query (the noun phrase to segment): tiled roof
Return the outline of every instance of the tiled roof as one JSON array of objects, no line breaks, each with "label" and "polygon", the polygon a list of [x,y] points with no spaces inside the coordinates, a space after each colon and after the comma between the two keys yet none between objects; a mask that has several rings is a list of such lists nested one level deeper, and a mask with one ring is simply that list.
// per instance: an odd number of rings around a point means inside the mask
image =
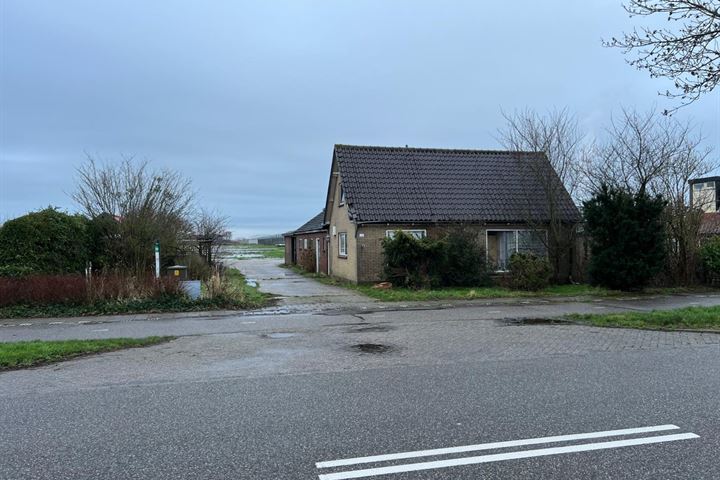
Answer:
[{"label": "tiled roof", "polygon": [[716,212],[712,213],[704,213],[701,222],[699,230],[700,235],[720,235],[720,213]]},{"label": "tiled roof", "polygon": [[[549,216],[546,196],[543,192],[544,186],[535,172],[541,172],[559,184],[559,179],[544,154],[500,151],[462,150],[335,145],[335,155],[352,218],[358,222],[492,222],[505,223],[547,220]],[[581,217],[565,188],[556,188],[560,217],[568,221],[576,221]]]},{"label": "tiled roof", "polygon": [[315,231],[324,229],[325,225],[324,220],[324,210],[323,210],[296,230],[290,233],[298,233]]}]

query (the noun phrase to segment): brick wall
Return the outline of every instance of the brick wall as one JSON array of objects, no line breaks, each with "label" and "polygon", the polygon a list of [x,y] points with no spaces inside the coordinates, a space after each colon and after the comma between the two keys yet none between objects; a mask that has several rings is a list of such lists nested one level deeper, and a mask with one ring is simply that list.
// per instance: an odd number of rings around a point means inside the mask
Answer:
[{"label": "brick wall", "polygon": [[284,262],[287,266],[293,264],[292,251],[292,242],[293,236],[285,236],[284,239],[285,248],[284,253]]},{"label": "brick wall", "polygon": [[[315,272],[316,261],[315,259],[316,241],[319,241],[320,253],[319,261],[320,265],[320,273],[328,274],[328,255],[329,241],[327,231],[314,232],[314,233],[296,234],[296,264],[301,266],[310,272]],[[307,240],[307,249],[305,246],[305,240]]]},{"label": "brick wall", "polygon": [[[358,253],[357,270],[357,282],[362,283],[378,282],[384,279],[384,260],[382,242],[387,230],[426,230],[428,238],[440,238],[459,226],[449,225],[422,224],[394,224],[390,225],[359,225],[357,231],[357,249]],[[486,230],[505,230],[524,229],[528,227],[521,225],[479,225],[463,225],[462,228],[470,229],[476,232],[479,243],[487,250],[486,235]],[[565,264],[561,268],[561,276],[567,275],[572,260],[567,255]]]},{"label": "brick wall", "polygon": [[[330,248],[330,272],[331,276],[340,278],[354,282],[358,281],[358,246],[356,236],[356,225],[349,219],[348,210],[348,204],[340,204],[340,189],[337,184],[341,181],[338,174],[334,174],[333,180],[331,184],[330,201],[326,208],[330,211],[329,223],[330,239],[331,243]],[[339,254],[339,233],[347,233],[347,256],[341,257]],[[336,166],[334,162],[332,171],[336,172]]]},{"label": "brick wall", "polygon": [[[381,281],[384,277],[384,258],[382,244],[388,230],[425,230],[428,238],[438,238],[444,236],[450,227],[433,224],[393,224],[391,225],[362,225],[358,227],[357,237],[358,251],[358,283],[365,283]],[[480,241],[484,245],[485,239],[484,228],[476,225],[469,228],[477,229]]]}]

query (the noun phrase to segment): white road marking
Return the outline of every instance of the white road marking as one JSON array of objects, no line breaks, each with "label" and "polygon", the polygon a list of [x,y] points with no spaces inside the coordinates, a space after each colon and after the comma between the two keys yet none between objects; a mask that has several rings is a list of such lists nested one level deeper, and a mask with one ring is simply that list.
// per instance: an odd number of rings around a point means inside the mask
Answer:
[{"label": "white road marking", "polygon": [[499,310],[498,310],[492,310],[487,312],[490,314],[499,314],[503,312]]},{"label": "white road marking", "polygon": [[415,471],[494,462],[578,452],[583,452],[624,447],[668,442],[700,438],[694,433],[679,434],[630,439],[547,448],[461,458],[375,468],[318,475],[320,480],[342,480]]},{"label": "white road marking", "polygon": [[244,324],[254,324],[257,322],[251,321],[244,321],[240,323]]},{"label": "white road marking", "polygon": [[31,323],[22,323],[18,324],[18,326],[30,326],[33,324]]},{"label": "white road marking", "polygon": [[655,432],[679,429],[675,424],[634,428],[574,434],[533,438],[518,440],[496,442],[463,446],[434,449],[379,455],[352,458],[320,462],[316,463],[316,468],[327,468],[360,464],[421,457],[443,455],[504,448],[579,440]]},{"label": "white road marking", "polygon": [[107,329],[97,329],[91,330],[94,332],[105,332],[110,330],[106,328]]},{"label": "white road marking", "polygon": [[49,322],[49,325],[59,325],[65,323],[61,321],[57,321],[55,322]]}]

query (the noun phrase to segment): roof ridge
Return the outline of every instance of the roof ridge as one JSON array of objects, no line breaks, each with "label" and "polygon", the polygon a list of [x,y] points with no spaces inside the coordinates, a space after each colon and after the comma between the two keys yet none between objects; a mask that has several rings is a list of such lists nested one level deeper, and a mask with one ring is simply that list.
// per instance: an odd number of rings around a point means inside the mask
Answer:
[{"label": "roof ridge", "polygon": [[413,151],[442,152],[449,152],[481,154],[521,154],[525,155],[534,154],[546,154],[542,151],[506,150],[482,149],[456,148],[422,147],[396,146],[363,145],[335,144],[334,148],[362,149],[371,150]]}]

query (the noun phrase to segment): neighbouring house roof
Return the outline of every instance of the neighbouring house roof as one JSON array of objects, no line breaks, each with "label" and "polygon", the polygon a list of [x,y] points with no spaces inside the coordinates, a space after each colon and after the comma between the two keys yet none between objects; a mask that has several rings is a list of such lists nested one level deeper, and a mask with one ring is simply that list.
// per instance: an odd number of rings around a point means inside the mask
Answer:
[{"label": "neighbouring house roof", "polygon": [[710,177],[706,177],[690,179],[689,182],[691,184],[702,183],[711,181],[720,182],[720,176],[712,176]]},{"label": "neighbouring house roof", "polygon": [[701,222],[699,230],[699,234],[704,236],[713,235],[720,235],[720,213],[716,212],[711,213],[704,213]]},{"label": "neighbouring house roof", "polygon": [[314,232],[317,231],[324,230],[326,225],[324,221],[324,217],[325,211],[323,210],[293,232],[288,232],[286,235]]},{"label": "neighbouring house roof", "polygon": [[[548,178],[555,185],[560,185],[560,181],[544,153],[497,151],[336,145],[334,151],[351,218],[358,223],[407,222],[471,222],[506,223],[549,220],[548,201],[541,178]],[[561,219],[571,222],[578,221],[581,215],[564,187],[554,188],[558,213]]]}]

